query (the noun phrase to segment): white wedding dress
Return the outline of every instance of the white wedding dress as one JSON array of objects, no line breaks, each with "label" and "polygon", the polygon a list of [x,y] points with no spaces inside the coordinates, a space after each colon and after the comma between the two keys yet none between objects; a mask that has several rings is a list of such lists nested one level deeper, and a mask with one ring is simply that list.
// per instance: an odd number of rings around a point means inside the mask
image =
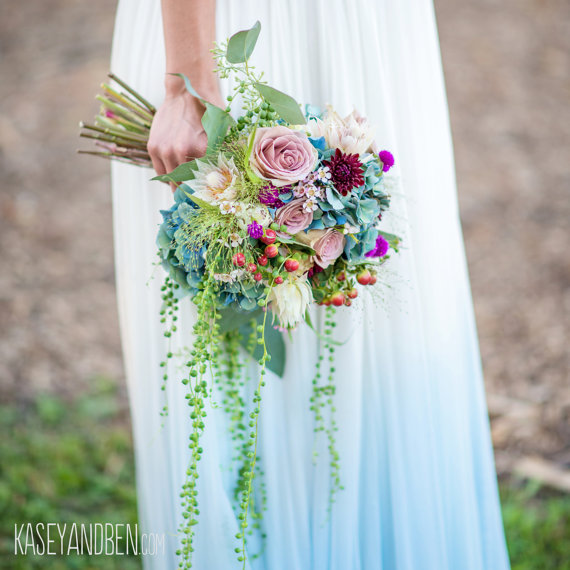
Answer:
[{"label": "white wedding dress", "polygon": [[[217,34],[220,41],[260,19],[263,29],[253,58],[271,85],[293,95],[298,101],[333,105],[342,113],[356,108],[376,125],[378,147],[390,149],[396,157],[393,215],[388,222],[404,236],[404,250],[390,261],[379,301],[364,293],[356,307],[338,311],[338,339],[349,341],[337,349],[337,436],[344,490],[339,493],[331,515],[326,517],[329,477],[325,438],[316,441],[321,455],[313,466],[313,417],[308,405],[318,346],[315,334],[303,325],[287,343],[288,355],[284,379],[270,375],[262,396],[260,451],[269,501],[263,524],[267,537],[263,556],[247,565],[253,570],[503,570],[509,567],[502,527],[474,319],[457,206],[452,146],[432,0],[217,0]],[[179,495],[187,463],[188,407],[175,365],[171,368],[166,394],[170,411],[165,419],[159,415],[164,402],[159,364],[168,349],[159,320],[163,271],[156,264],[155,234],[161,219],[159,211],[171,206],[172,194],[167,186],[151,181],[152,171],[113,163],[113,204],[119,310],[135,443],[140,523],[144,532],[166,533],[167,545],[164,555],[144,557],[145,569],[175,569],[180,517]],[[228,469],[231,451],[222,410],[208,411],[199,492],[201,514],[195,542],[194,569],[227,570],[241,567],[234,552],[237,524],[231,502],[234,477]],[[111,70],[159,106],[162,98],[165,60],[160,0],[119,0]],[[174,351],[191,343],[192,308],[186,298]]]}]

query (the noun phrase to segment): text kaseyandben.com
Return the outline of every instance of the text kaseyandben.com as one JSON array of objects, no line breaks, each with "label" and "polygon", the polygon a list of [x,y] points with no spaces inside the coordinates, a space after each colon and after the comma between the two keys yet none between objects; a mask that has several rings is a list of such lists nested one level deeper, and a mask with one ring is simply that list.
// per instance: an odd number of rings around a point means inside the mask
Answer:
[{"label": "text kaseyandben.com", "polygon": [[165,545],[165,534],[148,533],[138,534],[138,525],[107,523],[38,523],[14,524],[14,555],[32,555],[38,556],[49,555],[102,555],[111,556],[134,555],[155,555],[164,553]]}]

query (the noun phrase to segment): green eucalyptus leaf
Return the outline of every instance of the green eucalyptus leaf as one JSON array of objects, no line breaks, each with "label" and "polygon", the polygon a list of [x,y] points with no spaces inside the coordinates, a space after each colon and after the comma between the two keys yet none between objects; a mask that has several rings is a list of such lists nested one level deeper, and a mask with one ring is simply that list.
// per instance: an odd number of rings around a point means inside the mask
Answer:
[{"label": "green eucalyptus leaf", "polygon": [[185,195],[193,202],[202,209],[218,209],[213,205],[197,197],[193,194],[186,191],[184,191]]},{"label": "green eucalyptus leaf", "polygon": [[[219,320],[220,332],[223,333],[239,329],[243,326],[249,324],[252,319],[256,320],[263,315],[263,310],[259,308],[253,311],[249,311],[239,310],[231,306],[227,306],[219,311],[222,318]],[[248,339],[249,333],[246,336]]]},{"label": "green eucalyptus leaf", "polygon": [[[238,310],[232,307],[226,307],[219,312],[223,317],[219,320],[220,330],[223,333],[235,330],[239,330],[240,336],[240,343],[247,351],[249,342],[249,337],[252,331],[251,321],[254,320],[256,326],[263,325],[265,319],[265,343],[268,352],[272,357],[266,364],[267,368],[282,378],[284,372],[286,357],[286,349],[282,333],[274,328],[270,323],[269,314],[266,320],[265,314],[261,308],[251,311]],[[256,344],[255,349],[251,355],[255,360],[260,360],[263,355],[263,346]]]},{"label": "green eucalyptus leaf", "polygon": [[296,125],[301,124],[305,124],[306,120],[297,102],[290,96],[280,91],[262,83],[255,83],[254,86],[262,96],[275,110],[282,119],[290,124]]},{"label": "green eucalyptus leaf", "polygon": [[253,148],[257,127],[254,127],[253,131],[249,134],[248,145],[246,156],[244,161],[246,172],[249,178],[253,183],[257,183],[262,181],[262,179],[256,175],[253,171],[250,166],[250,158],[253,151]]},{"label": "green eucalyptus leaf", "polygon": [[315,250],[305,243],[302,242],[297,240],[293,237],[285,237],[281,234],[280,233],[279,240],[280,243],[297,245],[298,246],[303,248],[309,251],[310,254],[313,255],[316,253]]},{"label": "green eucalyptus leaf", "polygon": [[170,75],[173,75],[177,76],[181,78],[182,78],[185,84],[185,86],[188,92],[195,97],[203,101],[202,97],[196,92],[191,83],[189,79],[186,75],[179,73],[174,73]]},{"label": "green eucalyptus leaf", "polygon": [[[272,356],[266,366],[273,372],[280,377],[283,377],[285,367],[286,355],[286,349],[282,333],[270,325],[266,327],[265,334],[265,342],[268,353]],[[258,357],[261,358],[261,353]],[[261,347],[259,347],[260,351],[261,352]]]},{"label": "green eucalyptus leaf", "polygon": [[252,28],[238,32],[229,38],[226,54],[226,58],[229,63],[236,64],[243,63],[247,61],[251,55],[254,49],[261,29],[261,25],[259,21],[256,21]]},{"label": "green eucalyptus leaf", "polygon": [[401,240],[397,235],[382,231],[377,232],[384,237],[388,242],[393,250],[397,252],[398,251],[398,247],[401,242]]},{"label": "green eucalyptus leaf", "polygon": [[197,169],[197,165],[194,159],[188,162],[187,162],[180,165],[171,172],[163,175],[156,176],[151,180],[156,180],[164,182],[182,182],[190,180],[194,178],[194,173]]},{"label": "green eucalyptus leaf", "polygon": [[208,151],[216,149],[221,141],[224,139],[229,127],[236,123],[235,121],[228,112],[212,104],[205,102],[206,110],[202,117],[202,124],[206,133],[208,142],[207,149]]},{"label": "green eucalyptus leaf", "polygon": [[[280,377],[282,377],[284,372],[286,356],[286,349],[282,333],[274,328],[270,323],[266,322],[265,331],[265,344],[267,351],[271,356],[271,359],[266,363],[266,367]],[[240,342],[243,347],[247,349],[249,335],[251,332],[251,327],[246,326],[240,329]],[[252,355],[253,358],[258,361],[263,357],[263,346],[257,343]],[[261,314],[257,320],[257,324],[263,324],[264,314]]]}]

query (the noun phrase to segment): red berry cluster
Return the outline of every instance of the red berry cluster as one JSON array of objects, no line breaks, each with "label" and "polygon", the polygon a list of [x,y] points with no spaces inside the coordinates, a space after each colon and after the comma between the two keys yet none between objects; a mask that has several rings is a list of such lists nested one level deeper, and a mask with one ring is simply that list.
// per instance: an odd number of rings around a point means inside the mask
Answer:
[{"label": "red berry cluster", "polygon": [[263,253],[256,258],[257,263],[252,262],[246,263],[246,257],[241,251],[233,255],[232,260],[233,264],[237,267],[242,267],[246,266],[247,271],[253,274],[253,278],[259,282],[265,277],[268,281],[272,279],[275,284],[280,284],[284,282],[284,276],[288,273],[297,271],[300,265],[299,260],[294,257],[287,258],[280,254],[279,248],[281,244],[277,243],[277,233],[272,229],[266,228],[260,240],[265,246]]},{"label": "red berry cluster", "polygon": [[[345,271],[340,271],[335,277],[331,288],[332,292],[319,304],[327,306],[333,305],[339,307],[344,305],[351,306],[353,300],[359,295],[352,279],[348,278]],[[356,276],[356,281],[362,285],[374,285],[377,281],[376,273],[372,272],[367,269],[362,269]]]}]

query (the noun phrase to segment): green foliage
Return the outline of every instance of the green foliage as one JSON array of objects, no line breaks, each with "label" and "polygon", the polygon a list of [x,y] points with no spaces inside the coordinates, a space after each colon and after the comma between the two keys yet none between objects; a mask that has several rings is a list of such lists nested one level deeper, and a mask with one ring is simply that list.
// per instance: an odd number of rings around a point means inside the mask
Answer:
[{"label": "green foliage", "polygon": [[[251,349],[249,341],[251,323],[254,322],[256,326],[263,326],[265,315],[264,311],[260,308],[253,311],[241,311],[230,306],[220,310],[221,319],[219,321],[221,333],[233,333],[237,332],[238,343],[241,344],[248,354],[251,354],[255,360],[259,361],[263,354],[263,346],[256,344]],[[267,363],[267,368],[282,378],[284,372],[286,357],[286,348],[283,339],[282,333],[269,325],[265,331],[265,343],[267,350],[271,357]]]},{"label": "green foliage", "polygon": [[255,83],[254,87],[262,96],[266,102],[272,106],[280,117],[285,121],[293,125],[305,124],[306,120],[297,102],[290,96],[280,91],[262,83]]},{"label": "green foliage", "polygon": [[181,164],[171,172],[167,174],[163,175],[157,175],[151,179],[164,182],[181,182],[188,181],[194,178],[194,173],[198,167],[195,160],[194,160]]},{"label": "green foliage", "polygon": [[[265,330],[265,348],[271,357],[267,363],[267,368],[280,377],[283,377],[286,359],[286,348],[281,331],[275,329],[271,326],[267,326]],[[240,342],[244,348],[248,349],[247,334],[247,326],[240,327]],[[263,354],[264,347],[256,345],[254,351],[250,352],[255,360],[259,361]],[[256,324],[260,326],[263,324],[265,313],[261,312],[257,314]]]},{"label": "green foliage", "polygon": [[[330,514],[336,493],[344,488],[341,483],[340,474],[340,455],[336,447],[335,433],[339,430],[335,418],[336,408],[334,404],[334,397],[336,392],[334,358],[335,349],[333,345],[332,333],[336,325],[334,320],[335,308],[330,306],[326,308],[324,334],[322,338],[323,347],[318,356],[315,375],[312,381],[312,394],[310,400],[310,410],[314,412],[315,428],[315,444],[313,452],[313,462],[317,459],[318,454],[316,450],[317,437],[320,432],[324,433],[327,439],[328,446],[331,481],[329,496],[328,512]],[[312,327],[308,313],[306,314],[307,323]],[[327,378],[323,383],[323,375]],[[328,354],[326,361],[324,354]],[[328,408],[328,414],[324,411]]]},{"label": "green foliage", "polygon": [[521,484],[515,481],[510,481],[501,485],[501,495],[503,510],[503,518],[511,562],[512,570],[570,570],[570,496],[548,492],[535,483]]},{"label": "green foliage", "polygon": [[[109,522],[135,525],[137,521],[132,450],[130,431],[126,426],[126,415],[119,406],[116,384],[104,379],[95,379],[89,392],[69,401],[51,396],[40,396],[31,404],[1,405],[0,410],[0,423],[3,435],[3,442],[0,448],[0,513],[3,524],[0,539],[0,568],[15,570],[111,569],[132,570],[140,568],[140,558],[132,556],[36,556],[14,556],[14,525],[55,522],[72,524]],[[57,542],[52,547],[56,552],[60,546]]]},{"label": "green foliage", "polygon": [[202,117],[202,124],[206,133],[208,142],[207,151],[209,152],[215,150],[223,140],[229,128],[236,123],[231,115],[226,111],[208,102],[205,101],[206,109]]},{"label": "green foliage", "polygon": [[229,63],[237,64],[246,62],[252,54],[256,44],[261,29],[261,25],[259,21],[257,21],[251,29],[238,32],[229,39],[226,52],[226,58]]},{"label": "green foliage", "polygon": [[382,231],[377,232],[384,237],[388,242],[390,246],[395,252],[399,252],[399,246],[401,242],[401,240],[397,235],[390,233]]}]

